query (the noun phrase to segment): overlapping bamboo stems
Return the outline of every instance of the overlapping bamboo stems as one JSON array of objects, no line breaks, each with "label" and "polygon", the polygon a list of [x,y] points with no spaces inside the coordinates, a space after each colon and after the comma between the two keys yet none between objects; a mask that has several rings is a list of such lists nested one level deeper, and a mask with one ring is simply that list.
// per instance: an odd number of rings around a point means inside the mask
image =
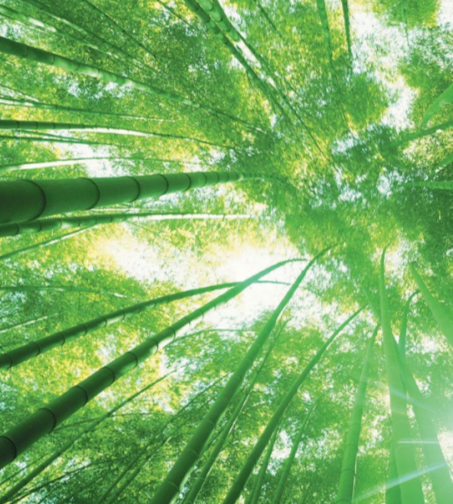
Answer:
[{"label": "overlapping bamboo stems", "polygon": [[364,406],[366,398],[366,392],[373,351],[374,342],[379,329],[379,325],[377,325],[373,332],[369,343],[367,349],[363,366],[356,393],[353,407],[345,440],[344,449],[337,494],[336,499],[336,504],[352,504],[356,476],[356,462],[362,423],[362,418]]},{"label": "overlapping bamboo stems", "polygon": [[79,432],[71,439],[56,450],[29,473],[0,497],[0,504],[5,504],[15,497],[17,493],[21,491],[24,487],[38,476],[56,460],[66,452],[80,439],[85,435],[93,431],[106,420],[112,416],[123,407],[132,402],[137,398],[174,373],[175,371],[170,372],[152,382],[122,401]]},{"label": "overlapping bamboo stems", "polygon": [[82,0],[83,3],[96,12],[109,24],[119,31],[130,41],[135,45],[141,49],[147,54],[155,59],[157,58],[153,51],[142,42],[136,38],[129,32],[121,26],[111,17],[88,0]]},{"label": "overlapping bamboo stems", "polygon": [[286,484],[291,471],[292,465],[295,459],[297,451],[309,421],[314,410],[319,401],[319,398],[311,406],[295,437],[292,445],[290,454],[285,461],[283,467],[271,504],[282,504],[284,501],[284,493]]},{"label": "overlapping bamboo stems", "polygon": [[[89,31],[91,41],[71,35],[67,30],[61,30],[47,23],[45,23],[28,15],[5,6],[0,6],[0,14],[5,17],[15,22],[18,22],[27,27],[49,34],[49,33],[57,37],[62,37],[83,45],[101,53],[105,53],[123,63],[128,62],[129,65],[131,61],[141,69],[149,72],[150,68],[145,66],[140,62],[132,57],[125,54],[119,46],[113,45]],[[63,21],[63,18],[58,18],[54,15],[53,18]],[[93,40],[97,40],[98,44],[94,44]]]},{"label": "overlapping bamboo stems", "polygon": [[426,285],[413,264],[411,264],[410,267],[411,272],[417,284],[419,289],[433,316],[442,332],[451,346],[453,346],[453,319],[446,309],[441,304],[430,292]]},{"label": "overlapping bamboo stems", "polygon": [[416,291],[409,296],[404,307],[400,327],[400,332],[399,336],[398,345],[399,351],[402,357],[405,357],[406,353],[407,328],[408,312],[409,314],[410,305],[415,296],[420,292]]},{"label": "overlapping bamboo stems", "polygon": [[149,93],[174,102],[202,109],[210,113],[217,115],[222,116],[250,127],[257,129],[256,127],[239,118],[213,107],[195,102],[188,98],[171,91],[164,90],[156,87],[88,64],[84,64],[67,57],[62,56],[2,37],[0,37],[0,52],[23,58],[31,61],[56,67],[66,71],[70,71],[98,79],[103,82],[112,83],[142,92]]},{"label": "overlapping bamboo stems", "polygon": [[235,287],[239,283],[224,283],[175,293],[166,295],[146,301],[134,304],[122,309],[116,310],[58,332],[44,338],[29,342],[0,355],[0,370],[7,370],[55,348],[60,347],[68,342],[73,341],[82,337],[93,331],[121,322],[146,310],[175,301],[217,290]]},{"label": "overlapping bamboo stems", "polygon": [[281,421],[279,425],[275,430],[268,444],[264,457],[257,475],[250,491],[244,504],[256,504],[260,498],[265,476],[269,465],[274,447],[278,437]]},{"label": "overlapping bamboo stems", "polygon": [[386,361],[386,367],[389,390],[393,432],[394,451],[402,504],[424,504],[425,502],[415,458],[413,439],[409,422],[407,415],[406,394],[400,374],[398,358],[391,327],[388,303],[385,285],[385,248],[381,256],[380,280],[381,321]]},{"label": "overlapping bamboo stems", "polygon": [[393,437],[392,437],[390,445],[389,456],[389,460],[387,472],[387,481],[385,485],[385,500],[386,504],[401,504],[401,494],[399,484],[398,472],[396,464],[395,451],[395,443]]},{"label": "overlapping bamboo stems", "polygon": [[330,247],[323,250],[312,259],[303,270],[295,282],[291,287],[269,319],[253,344],[249,349],[224,388],[204,418],[196,429],[192,437],[183,450],[165,479],[157,490],[149,504],[169,504],[178,494],[182,484],[190,474],[201,454],[205,445],[230,402],[241,386],[246,374],[252,366],[262,351],[263,347],[273,330],[283,310],[289,302],[308,271],[314,262],[328,251]]},{"label": "overlapping bamboo stems", "polygon": [[[184,0],[189,9],[198,16],[211,32],[213,32],[216,36],[243,67],[247,74],[273,106],[283,114],[286,115],[285,111],[279,103],[274,94],[274,89],[270,89],[267,82],[263,81],[257,74],[247,61],[240,50],[234,45],[224,33],[224,32],[213,19],[210,14],[203,10],[200,4],[197,0]],[[234,29],[227,32],[230,36],[235,31]]]},{"label": "overlapping bamboo stems", "polygon": [[134,369],[161,348],[175,339],[180,331],[191,323],[199,319],[208,312],[233,298],[262,277],[284,265],[298,260],[293,259],[281,262],[263,270],[192,312],[157,334],[146,339],[145,341],[103,367],[56,399],[45,406],[0,437],[0,467],[4,467],[15,459],[43,436],[51,432],[59,425],[100,393],[126,374]]},{"label": "overlapping bamboo stems", "polygon": [[318,351],[301,373],[294,381],[282,400],[279,404],[274,413],[254,447],[244,463],[240,472],[231,486],[229,492],[221,504],[234,504],[238,500],[247,481],[261,455],[295,395],[296,395],[300,387],[316,364],[318,363],[329,346],[338,335],[364,308],[364,306],[358,310],[339,326]]},{"label": "overlapping bamboo stems", "polygon": [[246,405],[249,399],[257,380],[273,349],[277,340],[280,336],[286,324],[282,324],[276,336],[270,345],[265,355],[254,373],[253,377],[248,384],[242,396],[229,417],[227,422],[222,429],[217,440],[212,449],[207,459],[199,470],[191,487],[182,504],[194,504],[215,463],[217,458],[224,448],[226,439],[233,430],[241,413]]},{"label": "overlapping bamboo stems", "polygon": [[40,219],[18,224],[0,225],[0,237],[35,234],[40,232],[79,227],[91,227],[105,224],[126,222],[132,219],[145,219],[149,221],[184,220],[222,220],[249,219],[252,217],[244,214],[207,214],[185,213],[167,213],[145,212],[132,213],[127,212],[112,214],[94,214],[85,216]]},{"label": "overlapping bamboo stems", "polygon": [[0,172],[5,172],[15,170],[21,170],[40,169],[59,166],[65,166],[77,164],[83,164],[92,162],[107,161],[134,161],[136,162],[151,161],[166,163],[186,165],[197,165],[193,163],[182,160],[178,160],[159,158],[147,158],[127,157],[109,156],[107,157],[90,157],[66,159],[58,159],[50,161],[19,163],[0,165]]},{"label": "overlapping bamboo stems", "polygon": [[64,285],[22,285],[20,284],[15,286],[0,286],[0,292],[23,292],[46,291],[69,292],[90,293],[94,294],[109,295],[115,297],[127,299],[135,299],[130,296],[115,292],[105,290],[85,288],[84,287]]},{"label": "overlapping bamboo stems", "polygon": [[32,108],[47,110],[52,110],[58,112],[65,112],[88,115],[93,115],[102,117],[126,119],[150,121],[167,122],[174,122],[173,120],[161,118],[141,116],[128,114],[109,112],[104,112],[93,110],[48,103],[36,100],[28,100],[9,97],[4,96],[0,96],[0,104],[17,107]]},{"label": "overlapping bamboo stems", "polygon": [[[409,401],[412,406],[420,435],[422,441],[421,446],[436,499],[436,504],[451,504],[453,493],[453,484],[450,473],[449,467],[444,457],[437,435],[437,431],[432,419],[433,417],[433,411],[428,406],[415,380],[405,357],[405,353],[401,351],[400,346],[395,343],[395,347],[398,358],[402,380],[406,390],[410,398]],[[408,307],[411,299],[416,293],[414,293],[409,299],[405,307]]]},{"label": "overlapping bamboo stems", "polygon": [[[151,440],[147,440],[146,445],[137,453],[133,456],[130,462],[111,484],[107,488],[96,502],[96,504],[104,503],[107,498],[113,493],[115,499],[120,494],[114,491],[118,484],[137,463],[140,459],[144,455],[149,451],[152,451],[148,456],[144,457],[143,464],[138,464],[140,470],[136,472],[134,471],[134,479],[143,467],[156,452],[152,449],[150,450],[150,442],[153,441],[159,440],[163,443],[167,442],[172,436],[172,434],[167,435],[165,432],[169,425],[173,424],[175,422],[194,404],[221,381],[224,380],[225,376],[221,376],[215,380],[196,394],[174,415],[159,429],[159,432],[154,435]],[[178,432],[179,428],[178,426],[173,428],[173,432]],[[209,399],[208,397],[200,408],[202,408]],[[133,480],[128,478],[128,484]],[[124,490],[127,485],[126,485],[121,489]],[[111,501],[110,497],[108,502]]]},{"label": "overlapping bamboo stems", "polygon": [[116,128],[100,125],[80,124],[74,123],[42,121],[0,120],[0,131],[26,131],[31,130],[42,131],[53,130],[57,131],[61,130],[66,131],[76,131],[125,135],[157,138],[169,140],[180,140],[199,143],[199,144],[225,148],[228,148],[232,146],[213,143],[208,141],[192,137],[156,132],[152,132],[135,129]]},{"label": "overlapping bamboo stems", "polygon": [[[133,65],[148,74],[152,68],[136,58],[134,54],[129,53],[124,50],[124,46],[122,47],[107,40],[96,33],[83,27],[78,24],[73,22],[66,17],[58,14],[46,5],[38,0],[25,0],[25,2],[33,6],[50,18],[71,28],[70,29],[83,36],[77,37],[69,34],[69,37],[86,46],[92,48],[101,53],[104,53],[120,61],[122,64]],[[63,31],[64,36],[68,36],[67,31]]]},{"label": "overlapping bamboo stems", "polygon": [[58,214],[65,214],[71,212],[91,210],[96,208],[109,207],[116,204],[129,203],[146,199],[156,199],[164,195],[177,192],[184,192],[190,189],[201,188],[222,183],[261,178],[256,176],[231,172],[197,172],[160,175],[148,175],[128,177],[63,179],[59,180],[23,180],[0,182],[0,224],[18,223]]}]

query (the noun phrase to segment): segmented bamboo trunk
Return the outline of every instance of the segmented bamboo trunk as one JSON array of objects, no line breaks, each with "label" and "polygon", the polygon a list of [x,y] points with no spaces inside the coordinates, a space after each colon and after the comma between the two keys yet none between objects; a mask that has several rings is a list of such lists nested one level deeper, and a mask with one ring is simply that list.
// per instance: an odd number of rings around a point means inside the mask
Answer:
[{"label": "segmented bamboo trunk", "polygon": [[91,178],[48,180],[23,180],[0,182],[0,224],[19,223],[53,215],[111,206],[120,203],[128,203],[150,198],[158,198],[163,195],[178,192],[184,192],[190,189],[200,188],[223,183],[255,178],[261,178],[252,175],[229,172],[196,172],[162,175],[153,175],[106,178]]},{"label": "segmented bamboo trunk", "polygon": [[379,324],[373,332],[367,350],[364,363],[357,390],[345,441],[344,450],[337,495],[336,500],[336,504],[351,504],[352,502],[356,477],[356,462],[360,436],[361,431],[363,410],[366,397],[366,392],[374,342],[379,328]]},{"label": "segmented bamboo trunk", "polygon": [[413,264],[411,264],[410,269],[413,276],[423,297],[446,339],[448,340],[449,344],[453,346],[453,320],[448,312],[430,292],[427,287],[422,278],[418,273]]},{"label": "segmented bamboo trunk", "polygon": [[281,313],[290,300],[313,263],[330,249],[330,247],[323,250],[309,262],[282,300],[253,344],[249,349],[229,380],[183,450],[165,479],[160,486],[149,504],[170,504],[178,494],[182,485],[193,469],[204,447],[231,400],[240,387],[247,373],[261,352],[263,347],[274,328]]},{"label": "segmented bamboo trunk", "polygon": [[230,288],[239,284],[237,283],[225,283],[176,293],[163,296],[143,302],[137,303],[128,307],[105,314],[85,322],[53,334],[44,338],[29,342],[21,346],[4,353],[0,355],[0,370],[7,370],[55,348],[60,347],[69,342],[80,338],[95,330],[103,328],[125,320],[130,317],[141,313],[145,310],[164,304],[178,300],[222,289]]},{"label": "segmented bamboo trunk", "polygon": [[72,447],[76,442],[86,434],[93,431],[95,429],[103,422],[124,406],[130,403],[135,399],[174,373],[174,371],[172,371],[152,382],[127,398],[111,409],[99,418],[83,429],[74,437],[71,440],[64,444],[42,462],[34,469],[11,488],[0,498],[0,504],[5,504],[11,501],[16,495],[23,488],[52,464],[56,460]]},{"label": "segmented bamboo trunk", "polygon": [[265,448],[277,426],[281,420],[289,405],[299,389],[301,385],[314,367],[319,361],[328,347],[339,333],[365,308],[363,306],[350,317],[334,332],[310,361],[299,376],[295,380],[277,408],[244,464],[239,474],[236,478],[222,504],[235,504],[239,497],[254,467]]},{"label": "segmented bamboo trunk", "polygon": [[175,339],[179,331],[211,310],[233,298],[263,276],[284,265],[299,260],[288,260],[276,264],[252,276],[213,300],[200,307],[157,334],[146,339],[145,341],[103,367],[56,399],[27,418],[21,423],[11,429],[0,438],[0,467],[4,467],[15,459],[43,436],[51,432],[59,425],[113,383],[142,363],[159,349]]},{"label": "segmented bamboo trunk", "polygon": [[295,459],[297,451],[301,441],[307,425],[316,406],[319,401],[320,400],[316,400],[310,408],[303,423],[302,423],[300,428],[296,434],[294,441],[292,445],[290,454],[286,460],[285,460],[282,472],[278,482],[276,490],[273,498],[271,504],[283,504],[284,500],[284,496],[285,486],[288,478],[290,474],[292,465]]},{"label": "segmented bamboo trunk", "polygon": [[381,309],[381,321],[384,343],[387,376],[390,396],[395,458],[402,504],[424,504],[425,502],[415,459],[413,439],[407,414],[407,408],[405,399],[406,393],[400,375],[400,370],[391,326],[387,296],[385,286],[385,248],[381,258],[380,287]]}]

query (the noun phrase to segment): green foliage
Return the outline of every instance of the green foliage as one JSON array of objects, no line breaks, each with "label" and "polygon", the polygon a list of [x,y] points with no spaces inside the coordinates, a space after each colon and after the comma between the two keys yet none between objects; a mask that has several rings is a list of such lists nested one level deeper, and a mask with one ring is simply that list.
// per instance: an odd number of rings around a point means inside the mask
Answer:
[{"label": "green foliage", "polygon": [[[0,415],[3,434],[72,387],[145,342],[152,347],[169,326],[213,300],[216,293],[180,298],[111,323],[104,316],[155,298],[217,284],[241,281],[277,262],[300,257],[307,261],[328,246],[332,251],[312,267],[282,315],[279,338],[272,332],[255,359],[242,365],[243,375],[203,437],[194,467],[183,459],[176,502],[217,504],[224,500],[282,401],[328,337],[358,306],[369,305],[329,348],[304,381],[283,413],[265,464],[250,469],[239,500],[265,502],[331,504],[337,497],[346,434],[364,359],[366,339],[381,318],[385,335],[375,339],[356,461],[353,499],[370,504],[390,503],[392,491],[399,504],[446,504],[449,500],[453,413],[451,340],[453,285],[453,201],[451,49],[453,43],[450,2],[437,0],[310,1],[264,0],[132,0],[2,0],[0,7],[0,139],[0,355],[13,355],[16,348],[36,349],[36,343],[92,320],[100,321],[97,330],[2,373]],[[189,326],[168,345],[128,372],[64,422],[48,427],[52,431],[1,471],[0,502],[91,504],[98,502],[150,503],[199,425],[216,403],[235,369],[254,344],[301,266],[290,263]],[[149,180],[165,185],[161,173],[178,189],[186,189],[193,172],[222,172],[223,181],[242,175],[234,184],[215,184],[186,191],[146,199]],[[387,246],[385,285],[380,287],[379,253]],[[4,223],[30,208],[23,223]],[[31,220],[45,207],[54,217]],[[388,299],[381,314],[379,288]],[[95,186],[97,178],[104,178],[107,190]],[[155,380],[155,386],[128,400]],[[406,482],[407,470],[419,475]],[[286,488],[277,490],[283,474]]]}]

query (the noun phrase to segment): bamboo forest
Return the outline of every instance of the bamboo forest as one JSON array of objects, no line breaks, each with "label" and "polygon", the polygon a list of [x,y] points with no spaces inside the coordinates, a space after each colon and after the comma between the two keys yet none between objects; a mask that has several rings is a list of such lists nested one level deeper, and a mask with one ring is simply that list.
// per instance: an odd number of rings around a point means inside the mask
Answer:
[{"label": "bamboo forest", "polygon": [[0,0],[0,504],[352,504],[453,504],[453,0]]}]

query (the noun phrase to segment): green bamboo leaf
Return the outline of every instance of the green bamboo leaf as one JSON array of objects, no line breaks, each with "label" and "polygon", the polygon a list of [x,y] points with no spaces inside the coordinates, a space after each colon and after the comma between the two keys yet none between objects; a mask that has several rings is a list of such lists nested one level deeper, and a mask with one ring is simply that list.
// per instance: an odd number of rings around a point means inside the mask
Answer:
[{"label": "green bamboo leaf", "polygon": [[422,120],[421,127],[424,127],[432,117],[439,113],[442,108],[447,105],[453,102],[453,83],[430,105],[426,111]]}]

